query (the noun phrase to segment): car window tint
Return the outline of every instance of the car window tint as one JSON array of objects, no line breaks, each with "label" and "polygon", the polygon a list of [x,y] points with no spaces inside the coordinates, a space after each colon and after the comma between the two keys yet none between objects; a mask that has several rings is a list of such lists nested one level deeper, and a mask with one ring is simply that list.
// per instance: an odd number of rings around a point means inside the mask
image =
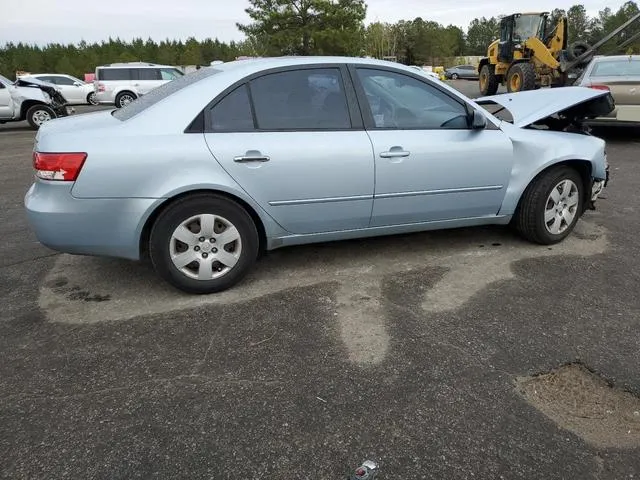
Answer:
[{"label": "car window tint", "polygon": [[271,130],[311,130],[346,129],[352,126],[340,71],[337,67],[328,69],[307,69],[270,74],[252,81],[250,85],[257,121],[257,128]]},{"label": "car window tint", "polygon": [[178,71],[174,69],[168,69],[164,68],[166,69],[161,69],[160,72],[162,80],[172,80],[181,76],[182,76],[181,72]]},{"label": "car window tint", "polygon": [[210,110],[210,123],[212,131],[249,131],[254,130],[254,124],[250,101],[246,84],[242,85],[228,94]]},{"label": "car window tint", "polygon": [[464,105],[431,85],[407,75],[393,72],[371,69],[358,69],[358,75],[366,94],[376,128],[421,129],[437,129],[441,128],[464,129],[468,128],[467,112]]},{"label": "car window tint", "polygon": [[627,58],[622,60],[608,60],[595,63],[591,76],[594,77],[615,76],[636,75],[640,74],[640,67],[639,69],[640,62],[636,61],[631,61]]},{"label": "car window tint", "polygon": [[634,60],[629,63],[628,68],[627,75],[640,76],[640,60]]},{"label": "car window tint", "polygon": [[188,75],[183,76],[171,82],[164,83],[160,87],[152,89],[151,91],[133,102],[121,108],[117,109],[112,113],[113,117],[121,121],[125,121],[135,116],[159,102],[165,98],[206,78],[220,72],[220,70],[210,67],[206,67]]},{"label": "car window tint", "polygon": [[55,84],[60,85],[73,85],[74,81],[73,80],[66,77],[50,77]]},{"label": "car window tint", "polygon": [[151,68],[141,68],[137,70],[137,79],[147,81],[160,80],[161,78],[159,69]]},{"label": "car window tint", "polygon": [[131,69],[123,68],[107,68],[98,70],[98,80],[103,80],[107,81],[112,80],[131,80]]}]

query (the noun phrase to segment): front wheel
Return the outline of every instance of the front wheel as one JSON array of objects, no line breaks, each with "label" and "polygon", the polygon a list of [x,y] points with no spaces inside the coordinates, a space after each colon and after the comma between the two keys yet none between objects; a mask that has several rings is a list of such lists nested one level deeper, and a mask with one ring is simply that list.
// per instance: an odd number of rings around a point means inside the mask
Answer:
[{"label": "front wheel", "polygon": [[516,228],[523,237],[535,243],[548,245],[560,242],[572,232],[583,211],[584,186],[581,176],[574,168],[564,167],[555,168],[543,173],[531,183],[524,193],[514,217],[514,224]]},{"label": "front wheel", "polygon": [[533,90],[536,88],[536,75],[534,66],[530,63],[518,63],[511,66],[507,75],[507,89],[509,93],[513,93],[522,91]]},{"label": "front wheel", "polygon": [[236,202],[218,195],[198,194],[178,200],[161,213],[152,228],[150,237],[149,250],[151,261],[157,273],[168,282],[177,288],[189,293],[205,294],[217,292],[230,288],[242,279],[252,267],[258,255],[259,239],[256,227],[250,215]]},{"label": "front wheel", "polygon": [[99,104],[95,92],[91,92],[87,97],[87,103],[94,106]]},{"label": "front wheel", "polygon": [[33,106],[28,109],[26,114],[26,118],[28,122],[33,129],[38,130],[42,124],[46,122],[56,118],[57,116],[51,107],[43,104],[38,104]]},{"label": "front wheel", "polygon": [[453,80],[457,80],[459,79],[459,75],[456,73],[455,73],[451,75],[451,79]]}]

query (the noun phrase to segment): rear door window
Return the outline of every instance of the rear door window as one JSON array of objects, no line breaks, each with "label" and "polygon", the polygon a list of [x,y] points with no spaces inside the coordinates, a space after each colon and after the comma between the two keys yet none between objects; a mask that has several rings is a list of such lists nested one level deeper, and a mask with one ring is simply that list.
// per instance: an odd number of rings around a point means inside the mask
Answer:
[{"label": "rear door window", "polygon": [[131,69],[125,68],[106,68],[104,69],[98,69],[98,80],[112,81],[123,80],[132,80]]},{"label": "rear door window", "polygon": [[264,130],[338,130],[351,128],[351,120],[341,74],[339,68],[328,68],[324,69],[303,69],[265,75],[252,81],[250,86],[258,128]]},{"label": "rear door window", "polygon": [[254,123],[251,104],[246,83],[228,94],[213,107],[211,109],[209,114],[211,130],[215,132],[244,132],[254,130]]},{"label": "rear door window", "polygon": [[69,86],[74,84],[74,82],[71,78],[64,77],[58,76],[60,77],[51,77],[54,83],[58,85],[69,85]]},{"label": "rear door window", "polygon": [[151,68],[141,68],[137,70],[137,80],[151,81],[160,80],[161,78],[159,69]]}]

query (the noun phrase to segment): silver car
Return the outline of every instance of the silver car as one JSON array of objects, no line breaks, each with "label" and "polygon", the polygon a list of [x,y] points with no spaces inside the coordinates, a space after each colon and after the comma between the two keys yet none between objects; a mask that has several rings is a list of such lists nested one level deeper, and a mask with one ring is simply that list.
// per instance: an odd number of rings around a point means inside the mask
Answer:
[{"label": "silver car", "polygon": [[[34,150],[35,182],[25,197],[27,216],[41,243],[67,253],[142,259],[148,257],[160,276],[186,292],[211,293],[233,286],[250,270],[261,251],[299,244],[467,226],[512,223],[526,239],[543,244],[554,244],[569,235],[582,213],[593,205],[608,176],[604,142],[576,128],[584,117],[602,115],[614,107],[608,92],[582,88],[543,90],[491,97],[474,102],[443,83],[395,63],[364,59],[326,57],[243,60],[209,67],[166,84],[121,109],[48,122],[37,133]],[[501,120],[486,109],[510,110],[510,121]]]},{"label": "silver car", "polygon": [[640,125],[640,55],[618,55],[610,56],[596,57],[586,68],[575,84],[581,86],[610,91],[617,107],[607,115],[596,119],[590,123],[595,124]]}]

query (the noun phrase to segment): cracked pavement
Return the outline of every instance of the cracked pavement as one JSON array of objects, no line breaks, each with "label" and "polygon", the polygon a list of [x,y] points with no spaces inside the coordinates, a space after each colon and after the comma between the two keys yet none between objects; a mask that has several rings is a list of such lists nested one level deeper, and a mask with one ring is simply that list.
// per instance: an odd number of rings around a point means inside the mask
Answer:
[{"label": "cracked pavement", "polygon": [[216,297],[186,297],[161,284],[145,265],[115,260],[57,255],[38,244],[26,226],[21,200],[31,180],[32,131],[0,127],[0,232],[0,352],[0,477],[9,479],[70,478],[341,478],[366,457],[381,461],[381,479],[557,479],[633,479],[640,471],[640,447],[625,442],[599,449],[524,401],[516,388],[516,380],[578,360],[618,387],[640,394],[640,351],[638,347],[640,264],[638,209],[640,205],[637,131],[599,130],[607,140],[613,179],[596,211],[587,213],[573,237],[550,250],[525,243],[503,228],[464,229],[283,249],[266,256],[245,284]]}]

